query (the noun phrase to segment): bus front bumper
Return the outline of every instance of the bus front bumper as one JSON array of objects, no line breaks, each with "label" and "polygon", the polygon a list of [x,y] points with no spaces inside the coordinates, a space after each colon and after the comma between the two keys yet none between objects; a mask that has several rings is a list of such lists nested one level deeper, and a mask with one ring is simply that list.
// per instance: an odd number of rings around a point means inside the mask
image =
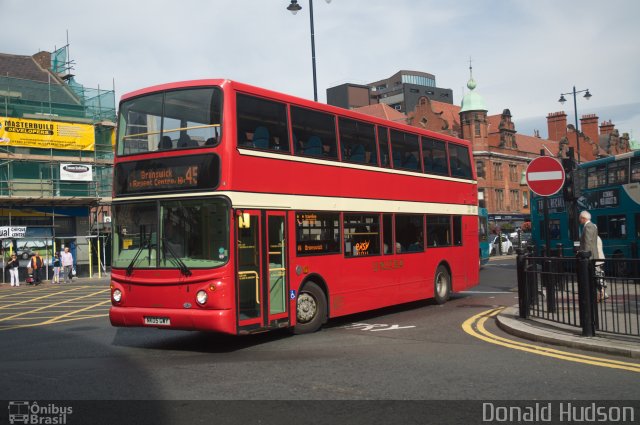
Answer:
[{"label": "bus front bumper", "polygon": [[109,317],[112,325],[119,327],[149,327],[184,330],[193,330],[206,331],[236,334],[235,321],[232,310],[176,309],[128,307],[111,306],[109,313]]}]

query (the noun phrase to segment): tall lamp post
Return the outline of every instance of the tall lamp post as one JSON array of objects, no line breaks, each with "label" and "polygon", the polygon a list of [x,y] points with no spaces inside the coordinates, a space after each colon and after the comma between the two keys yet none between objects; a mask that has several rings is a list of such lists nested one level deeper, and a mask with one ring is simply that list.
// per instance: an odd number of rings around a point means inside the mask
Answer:
[{"label": "tall lamp post", "polygon": [[566,103],[566,98],[563,96],[572,94],[574,102],[575,127],[576,138],[577,154],[577,162],[579,163],[581,162],[579,137],[578,126],[578,121],[577,106],[576,97],[577,93],[586,92],[584,96],[585,99],[589,100],[592,96],[589,91],[589,89],[576,91],[575,85],[573,87],[573,91],[568,93],[562,93],[558,101],[562,104]]},{"label": "tall lamp post", "polygon": [[[310,28],[311,38],[312,60],[313,79],[314,97],[314,101],[318,102],[317,89],[316,64],[315,53],[314,25],[313,12],[313,0],[309,0],[310,16]],[[290,5],[286,8],[294,15],[303,8],[298,4],[297,0],[291,0]],[[325,0],[328,5],[332,0]]]}]

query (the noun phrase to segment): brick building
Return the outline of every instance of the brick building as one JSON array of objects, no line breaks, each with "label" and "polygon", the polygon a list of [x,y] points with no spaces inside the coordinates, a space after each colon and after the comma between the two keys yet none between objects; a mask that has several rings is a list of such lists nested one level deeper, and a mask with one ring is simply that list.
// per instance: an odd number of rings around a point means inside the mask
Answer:
[{"label": "brick building", "polygon": [[[477,172],[480,204],[488,209],[491,221],[505,230],[520,227],[524,221],[529,221],[530,207],[530,193],[524,179],[524,173],[529,162],[543,150],[547,156],[563,157],[571,146],[577,154],[575,130],[572,125],[567,125],[567,115],[563,112],[550,113],[547,118],[549,139],[542,139],[537,131],[533,136],[518,134],[510,109],[504,109],[501,114],[489,115],[482,96],[477,92],[475,80],[471,77],[467,85],[469,91],[465,95],[460,106],[431,99],[425,96],[419,98],[414,109],[406,114],[405,119],[408,124],[429,130],[444,133],[471,141]],[[582,131],[579,135],[581,160],[585,161],[629,151],[629,137],[626,133],[621,136],[609,120],[598,125],[598,116],[591,114],[582,116],[580,121]],[[380,108],[371,106],[356,109],[357,111],[390,119]],[[399,117],[394,115],[392,119],[398,121]]]}]

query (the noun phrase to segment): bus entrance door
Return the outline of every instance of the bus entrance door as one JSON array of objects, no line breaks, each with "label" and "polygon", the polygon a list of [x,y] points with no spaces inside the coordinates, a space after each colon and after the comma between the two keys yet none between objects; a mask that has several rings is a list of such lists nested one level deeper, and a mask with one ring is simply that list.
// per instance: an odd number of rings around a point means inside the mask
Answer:
[{"label": "bus entrance door", "polygon": [[238,309],[239,327],[247,329],[276,326],[281,322],[284,326],[287,322],[286,275],[286,260],[285,213],[281,212],[251,211],[244,211],[237,215],[237,219]]}]

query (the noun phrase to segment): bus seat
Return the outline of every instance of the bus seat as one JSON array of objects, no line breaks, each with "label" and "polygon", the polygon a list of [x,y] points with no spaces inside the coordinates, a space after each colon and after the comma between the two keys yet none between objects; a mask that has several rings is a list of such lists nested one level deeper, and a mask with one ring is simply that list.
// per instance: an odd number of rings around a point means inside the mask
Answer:
[{"label": "bus seat", "polygon": [[158,150],[161,150],[172,149],[173,147],[171,138],[168,136],[163,136],[161,140],[158,144]]},{"label": "bus seat", "polygon": [[396,158],[394,155],[393,160],[394,169],[401,168],[402,164],[402,162],[401,158]]},{"label": "bus seat", "polygon": [[180,135],[178,142],[178,147],[193,147],[198,146],[197,142],[192,139],[191,138],[188,134],[184,133]]},{"label": "bus seat", "polygon": [[433,172],[436,173],[443,174],[447,174],[448,170],[445,162],[444,159],[440,158],[435,158],[433,164]]},{"label": "bus seat", "polygon": [[365,163],[365,150],[363,145],[359,144],[353,147],[351,151],[350,161],[361,163]]},{"label": "bus seat", "polygon": [[321,156],[323,153],[323,148],[321,140],[318,136],[311,136],[307,141],[304,146],[304,155],[310,155]]},{"label": "bus seat", "polygon": [[413,154],[409,154],[405,159],[403,164],[403,168],[415,170],[419,169],[418,168],[418,163],[417,159]]},{"label": "bus seat", "polygon": [[210,137],[212,138],[208,138],[205,142],[206,147],[207,146],[211,146],[216,144],[217,143],[217,139],[214,137]]},{"label": "bus seat", "polygon": [[260,149],[267,149],[269,146],[269,132],[267,128],[263,126],[257,126],[254,132],[253,141],[253,146]]}]

